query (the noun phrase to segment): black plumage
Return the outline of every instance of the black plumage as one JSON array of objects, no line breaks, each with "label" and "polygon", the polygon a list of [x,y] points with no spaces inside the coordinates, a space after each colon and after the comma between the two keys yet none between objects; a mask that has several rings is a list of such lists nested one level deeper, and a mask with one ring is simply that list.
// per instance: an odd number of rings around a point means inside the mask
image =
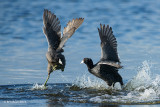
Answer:
[{"label": "black plumage", "polygon": [[118,72],[118,69],[122,68],[121,64],[120,66],[120,60],[118,56],[117,47],[117,42],[115,36],[113,34],[112,28],[107,25],[108,26],[102,25],[100,23],[100,28],[98,28],[98,30],[101,42],[101,58],[99,62],[95,64],[94,65],[92,59],[88,58],[84,58],[82,61],[82,63],[85,63],[87,65],[88,69],[89,72],[105,81],[109,86],[113,85],[117,82],[119,82],[122,86],[123,84],[122,78]]},{"label": "black plumage", "polygon": [[83,22],[84,18],[73,19],[73,20],[68,22],[67,27],[65,27],[63,31],[63,35],[61,38],[61,27],[59,19],[52,13],[46,9],[44,9],[43,20],[43,25],[44,23],[43,30],[43,31],[47,39],[48,43],[48,50],[46,54],[46,56],[48,63],[47,72],[48,70],[48,76],[46,81],[44,85],[46,86],[46,84],[49,78],[51,72],[53,72],[55,70],[59,70],[64,71],[64,70],[66,63],[65,56],[61,53],[65,50],[63,50],[64,45],[68,39],[69,38],[71,37],[78,28]]}]

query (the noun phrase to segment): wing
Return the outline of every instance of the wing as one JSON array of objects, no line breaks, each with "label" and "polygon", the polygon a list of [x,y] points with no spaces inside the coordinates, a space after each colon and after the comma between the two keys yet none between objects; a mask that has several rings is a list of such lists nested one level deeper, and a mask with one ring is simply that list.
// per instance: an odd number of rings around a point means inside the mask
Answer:
[{"label": "wing", "polygon": [[60,44],[58,48],[58,49],[62,49],[64,45],[68,39],[69,38],[70,38],[79,27],[83,22],[84,20],[84,18],[82,18],[76,19],[78,18],[74,19],[73,20],[68,22],[67,27],[65,27],[63,33],[63,38],[62,36]]},{"label": "wing", "polygon": [[110,28],[108,24],[107,26],[103,25],[103,27],[100,23],[100,28],[98,28],[99,34],[101,41],[101,60],[107,60],[115,62],[120,62],[120,61],[118,57],[117,48],[117,42],[115,36],[114,37],[113,32],[111,26]]},{"label": "wing", "polygon": [[44,9],[43,20],[43,25],[44,23],[43,30],[43,31],[47,39],[48,43],[48,48],[50,48],[56,50],[58,47],[60,43],[61,33],[60,31],[61,29],[60,21],[59,20],[56,16],[57,15],[55,15],[46,9]]},{"label": "wing", "polygon": [[122,66],[121,65],[111,61],[100,61],[99,60],[98,65],[103,64],[111,66],[119,69],[124,67]]}]

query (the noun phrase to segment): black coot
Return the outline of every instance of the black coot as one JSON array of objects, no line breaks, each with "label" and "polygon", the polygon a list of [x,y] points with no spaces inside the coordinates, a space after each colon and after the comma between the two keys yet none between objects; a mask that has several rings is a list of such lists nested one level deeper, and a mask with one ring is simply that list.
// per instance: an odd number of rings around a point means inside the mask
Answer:
[{"label": "black coot", "polygon": [[100,38],[101,42],[101,58],[99,62],[95,64],[94,65],[92,59],[88,58],[84,58],[81,63],[85,63],[87,65],[88,69],[89,72],[98,77],[104,80],[109,86],[113,85],[117,82],[119,82],[122,86],[123,84],[122,78],[118,72],[118,69],[123,67],[120,64],[120,60],[118,56],[117,49],[117,42],[115,36],[113,34],[112,28],[107,25],[108,26],[102,25],[100,23],[100,28],[98,28]]},{"label": "black coot", "polygon": [[44,9],[43,20],[44,28],[43,26],[43,31],[47,39],[48,43],[48,50],[46,54],[46,57],[48,61],[48,68],[47,66],[48,75],[47,79],[44,85],[45,87],[50,75],[50,73],[54,71],[55,70],[59,70],[64,71],[65,65],[65,56],[61,53],[65,50],[61,49],[63,48],[65,43],[73,34],[83,22],[84,18],[74,19],[73,20],[68,22],[67,27],[65,27],[63,31],[63,35],[61,38],[61,27],[59,19],[52,13],[46,9]]}]

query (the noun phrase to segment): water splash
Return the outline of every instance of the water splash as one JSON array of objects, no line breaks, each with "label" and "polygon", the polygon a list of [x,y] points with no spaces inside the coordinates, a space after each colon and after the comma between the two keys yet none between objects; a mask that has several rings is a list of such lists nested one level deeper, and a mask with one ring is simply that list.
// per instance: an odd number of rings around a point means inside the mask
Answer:
[{"label": "water splash", "polygon": [[[152,77],[151,72],[151,65],[148,61],[144,61],[143,63],[142,61],[142,65],[138,70],[137,75],[127,83],[125,85],[123,89],[118,91],[117,93],[117,90],[115,95],[115,91],[110,95],[106,93],[102,94],[98,96],[95,96],[91,98],[90,99],[91,102],[97,102],[99,103],[104,102],[123,103],[127,104],[140,103],[144,103],[148,102],[153,104],[160,100],[160,75],[155,76],[157,77]],[[73,83],[82,88],[93,88],[101,90],[103,89],[107,89],[108,87],[106,83],[104,81],[97,78],[93,78],[89,76],[85,75],[81,76],[83,77],[76,78],[78,79]],[[119,86],[120,85],[116,85],[117,89]]]},{"label": "water splash", "polygon": [[43,86],[45,85],[40,85],[36,83],[36,84],[33,85],[31,89],[32,90],[44,90],[48,88],[49,87]]},{"label": "water splash", "polygon": [[125,89],[130,90],[135,90],[133,89],[138,88],[142,86],[142,87],[147,85],[151,80],[151,74],[150,67],[147,61],[145,61],[141,64],[143,65],[138,69],[138,72],[136,76],[130,81],[126,84]]},{"label": "water splash", "polygon": [[[141,68],[137,74],[132,80],[127,83],[125,89],[130,91],[130,95],[134,96],[134,97],[134,99],[138,101],[138,100],[141,101],[151,101],[159,99],[160,97],[159,88],[160,90],[160,75],[158,75],[154,78],[152,77],[150,67],[151,69],[151,67],[147,61],[144,61]],[[135,96],[134,95],[135,92],[137,96]]]},{"label": "water splash", "polygon": [[122,90],[122,88],[119,82],[115,83],[114,88],[112,85],[111,87],[107,85],[108,84],[104,81],[94,76],[85,74],[83,76],[77,77],[77,79],[72,83],[75,85],[81,88],[91,88],[101,90],[109,89],[118,90]]},{"label": "water splash", "polygon": [[108,88],[108,84],[107,86],[106,82],[104,82],[104,81],[99,79],[99,78],[89,76],[85,74],[83,76],[79,77],[77,77],[77,78],[74,82],[73,84],[81,88],[89,88],[100,89],[104,89]]}]

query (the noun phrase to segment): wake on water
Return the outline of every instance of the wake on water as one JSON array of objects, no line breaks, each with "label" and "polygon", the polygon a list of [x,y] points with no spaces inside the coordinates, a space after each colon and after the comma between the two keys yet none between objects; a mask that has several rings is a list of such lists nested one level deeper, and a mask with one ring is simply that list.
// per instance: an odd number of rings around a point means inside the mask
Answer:
[{"label": "wake on water", "polygon": [[[122,89],[121,88],[119,83],[114,86],[113,90],[119,90],[118,93],[120,94],[113,95],[115,94],[111,95],[106,94],[90,98],[90,101],[95,102],[106,102],[131,103],[141,103],[145,102],[150,103],[154,103],[158,101],[160,101],[160,75],[155,76],[157,77],[151,78],[151,71],[150,69],[151,67],[147,61],[145,61],[141,64],[143,65],[138,69],[138,73],[137,74],[133,79],[126,83]],[[91,78],[85,75],[84,76],[77,78],[77,80],[73,83],[76,85],[81,88],[91,88],[100,89],[105,89],[109,88],[105,82],[99,79],[95,78],[91,79]]]}]

